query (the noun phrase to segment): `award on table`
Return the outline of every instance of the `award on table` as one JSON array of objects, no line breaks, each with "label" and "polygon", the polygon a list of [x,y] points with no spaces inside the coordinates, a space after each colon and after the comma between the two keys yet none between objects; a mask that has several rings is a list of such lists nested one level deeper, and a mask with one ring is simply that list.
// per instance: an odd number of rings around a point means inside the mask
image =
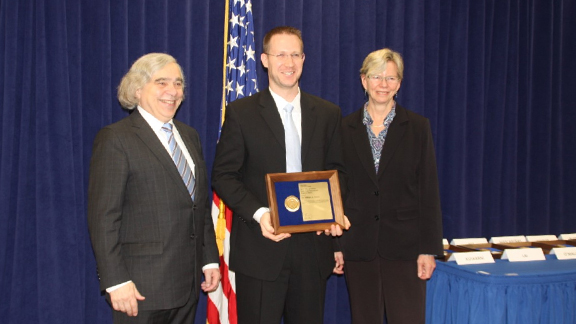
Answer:
[{"label": "award on table", "polygon": [[328,229],[333,224],[338,224],[344,229],[344,216],[337,170],[328,171],[318,171],[291,173],[274,173],[266,175],[266,184],[272,224],[276,234],[283,233],[292,233],[309,232]]}]

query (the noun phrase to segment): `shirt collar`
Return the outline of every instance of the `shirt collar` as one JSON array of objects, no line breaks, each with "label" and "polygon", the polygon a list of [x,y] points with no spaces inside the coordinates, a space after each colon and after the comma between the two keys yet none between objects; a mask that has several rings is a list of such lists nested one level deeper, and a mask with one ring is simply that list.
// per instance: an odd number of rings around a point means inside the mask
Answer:
[{"label": "shirt collar", "polygon": [[289,102],[277,94],[269,88],[269,90],[272,96],[279,111],[283,109],[289,103],[294,107],[294,112],[299,111],[300,109],[300,101],[301,93],[299,87],[298,88],[298,92],[294,99],[290,102]]},{"label": "shirt collar", "polygon": [[[147,111],[141,107],[140,106],[136,107],[142,116],[154,131],[156,131],[161,130],[161,129],[164,124],[163,122],[159,120]],[[167,122],[173,125],[173,119],[172,119]]]},{"label": "shirt collar", "polygon": [[[373,124],[373,120],[367,110],[368,102],[366,102],[364,106],[362,123],[367,126],[369,126]],[[393,106],[391,110],[385,119],[386,120],[387,118],[395,116],[395,113],[396,103],[394,100]]]}]

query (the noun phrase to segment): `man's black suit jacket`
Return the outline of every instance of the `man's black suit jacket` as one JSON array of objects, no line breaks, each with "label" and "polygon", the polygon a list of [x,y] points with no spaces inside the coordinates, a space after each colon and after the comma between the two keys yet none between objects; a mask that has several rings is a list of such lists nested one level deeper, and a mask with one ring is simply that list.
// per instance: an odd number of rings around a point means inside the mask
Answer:
[{"label": "man's black suit jacket", "polygon": [[[265,181],[265,174],[270,173],[286,172],[284,128],[277,107],[268,88],[260,93],[234,101],[226,109],[225,120],[217,147],[212,176],[212,185],[216,192],[232,210],[234,214],[231,237],[230,268],[237,272],[263,280],[274,280],[280,273],[290,238],[276,243],[262,236],[259,224],[252,217],[259,208],[268,206]],[[341,113],[339,107],[316,96],[301,92],[302,124],[302,171],[343,170],[340,133]],[[318,262],[321,276],[328,277],[334,266],[333,239],[324,235],[317,236],[315,232],[297,235],[314,235],[315,245],[310,247],[316,251],[317,259],[310,262]]]},{"label": "man's black suit jacket", "polygon": [[378,173],[376,173],[366,127],[362,122],[364,107],[343,119],[342,128],[344,159],[346,167],[346,196],[344,204],[345,212],[352,225],[349,231],[340,238],[341,247],[346,260],[369,261],[375,258],[377,254],[386,259],[393,260],[414,260],[421,254],[442,255],[442,222],[435,154],[429,120],[396,104],[396,117],[389,127],[381,155]]},{"label": "man's black suit jacket", "polygon": [[209,263],[218,263],[218,253],[210,209],[206,167],[203,158],[198,134],[194,129],[176,120],[174,122],[195,164],[196,185],[195,202],[192,201],[171,157],[154,132],[138,111],[134,110],[132,114],[118,122],[102,129],[95,138],[91,163],[88,205],[88,221],[92,243],[96,258],[102,290],[132,279],[139,291],[147,299],[139,302],[139,310],[169,309],[184,306],[193,290],[198,298],[202,272],[201,267]]}]

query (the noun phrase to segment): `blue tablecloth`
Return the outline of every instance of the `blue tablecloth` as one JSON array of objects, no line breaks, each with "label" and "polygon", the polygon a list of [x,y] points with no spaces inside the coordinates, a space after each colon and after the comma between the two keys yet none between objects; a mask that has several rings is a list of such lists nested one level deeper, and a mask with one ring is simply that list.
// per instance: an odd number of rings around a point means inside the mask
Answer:
[{"label": "blue tablecloth", "polygon": [[558,260],[553,256],[547,256],[547,261],[511,262],[504,260],[496,260],[497,263],[472,265],[458,265],[454,262],[437,262],[437,267],[427,286],[426,324],[468,324],[529,323],[576,324],[576,260]]}]

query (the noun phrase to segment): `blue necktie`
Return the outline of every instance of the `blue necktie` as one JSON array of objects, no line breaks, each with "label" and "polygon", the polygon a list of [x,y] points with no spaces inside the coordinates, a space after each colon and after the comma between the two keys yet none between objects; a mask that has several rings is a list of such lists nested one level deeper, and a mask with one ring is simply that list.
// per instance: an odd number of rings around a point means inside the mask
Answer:
[{"label": "blue necktie", "polygon": [[187,188],[191,198],[194,200],[195,188],[195,181],[194,176],[183,154],[181,149],[175,140],[174,135],[172,129],[172,124],[167,123],[162,126],[162,130],[165,132],[168,139],[168,143],[172,158]]},{"label": "blue necktie", "polygon": [[286,172],[290,173],[293,172],[302,172],[301,155],[301,148],[300,141],[297,130],[296,126],[292,117],[292,111],[294,107],[290,104],[287,104],[284,108],[285,113],[284,116],[285,144],[286,146]]}]

